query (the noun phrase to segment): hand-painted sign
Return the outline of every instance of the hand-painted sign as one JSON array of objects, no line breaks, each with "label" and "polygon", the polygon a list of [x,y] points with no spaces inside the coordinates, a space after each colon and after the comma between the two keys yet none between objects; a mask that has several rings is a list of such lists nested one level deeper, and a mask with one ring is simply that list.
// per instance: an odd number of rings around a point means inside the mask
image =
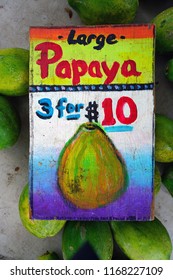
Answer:
[{"label": "hand-painted sign", "polygon": [[85,27],[45,28],[34,27],[30,29],[30,165],[30,202],[32,218],[37,219],[98,220],[152,220],[153,214],[154,124],[154,25],[101,26]]}]

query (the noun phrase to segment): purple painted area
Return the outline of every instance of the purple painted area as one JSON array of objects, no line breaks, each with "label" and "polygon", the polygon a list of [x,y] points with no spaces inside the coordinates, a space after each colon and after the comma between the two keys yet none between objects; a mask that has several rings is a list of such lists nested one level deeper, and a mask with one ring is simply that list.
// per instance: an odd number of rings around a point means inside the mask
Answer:
[{"label": "purple painted area", "polygon": [[151,207],[152,197],[151,192],[146,189],[148,188],[143,188],[131,187],[118,199],[114,202],[104,207],[99,208],[95,209],[91,209],[87,210],[78,208],[69,203],[61,197],[57,190],[57,195],[53,194],[41,193],[40,192],[34,193],[33,207],[34,211],[32,216],[37,219],[54,219],[52,218],[60,219],[73,220],[78,219],[84,220],[89,218],[97,220],[150,220],[151,216]]}]

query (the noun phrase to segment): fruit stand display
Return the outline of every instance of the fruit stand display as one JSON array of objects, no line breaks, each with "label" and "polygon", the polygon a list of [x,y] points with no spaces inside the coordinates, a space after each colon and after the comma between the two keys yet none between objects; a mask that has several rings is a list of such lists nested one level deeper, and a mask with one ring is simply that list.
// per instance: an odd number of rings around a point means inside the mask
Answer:
[{"label": "fruit stand display", "polygon": [[[172,51],[173,6],[172,1],[157,1],[157,6],[152,0],[104,1],[92,0],[74,1],[47,0],[38,1],[34,0],[26,1],[18,0],[14,1],[6,0],[1,0],[0,7],[0,24],[1,28],[0,41],[0,166],[1,177],[0,216],[1,221],[0,230],[0,259],[71,259],[81,246],[88,242],[92,245],[94,251],[99,259],[173,259],[172,247],[173,241],[173,142],[173,98],[172,94],[173,84],[173,72]],[[156,126],[155,143],[155,159],[156,163],[154,183],[155,203],[155,220],[151,222],[121,222],[117,221],[105,222],[94,222],[55,220],[45,221],[29,220],[28,170],[29,148],[29,83],[28,79],[29,63],[29,26],[41,26],[48,27],[105,24],[126,24],[130,23],[154,23],[156,27],[155,95]]]}]

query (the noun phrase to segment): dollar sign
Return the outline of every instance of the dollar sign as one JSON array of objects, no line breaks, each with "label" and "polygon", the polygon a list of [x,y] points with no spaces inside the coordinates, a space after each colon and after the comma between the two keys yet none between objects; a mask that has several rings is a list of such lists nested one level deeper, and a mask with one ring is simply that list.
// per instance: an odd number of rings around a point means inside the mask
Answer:
[{"label": "dollar sign", "polygon": [[86,113],[85,117],[88,118],[89,122],[96,121],[94,122],[98,122],[98,116],[99,114],[97,110],[98,106],[98,103],[97,105],[96,101],[91,102],[91,100],[88,104],[87,108],[86,106],[87,115]]}]

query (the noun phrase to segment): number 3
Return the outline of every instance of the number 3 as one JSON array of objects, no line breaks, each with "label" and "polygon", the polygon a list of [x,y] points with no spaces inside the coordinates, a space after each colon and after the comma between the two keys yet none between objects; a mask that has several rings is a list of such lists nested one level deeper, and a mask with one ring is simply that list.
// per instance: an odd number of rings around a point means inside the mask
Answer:
[{"label": "number 3", "polygon": [[47,98],[43,98],[39,100],[38,99],[38,103],[42,106],[41,108],[43,112],[42,112],[38,110],[37,109],[36,114],[39,118],[44,119],[50,119],[53,115],[54,109],[53,109],[51,100]]}]

